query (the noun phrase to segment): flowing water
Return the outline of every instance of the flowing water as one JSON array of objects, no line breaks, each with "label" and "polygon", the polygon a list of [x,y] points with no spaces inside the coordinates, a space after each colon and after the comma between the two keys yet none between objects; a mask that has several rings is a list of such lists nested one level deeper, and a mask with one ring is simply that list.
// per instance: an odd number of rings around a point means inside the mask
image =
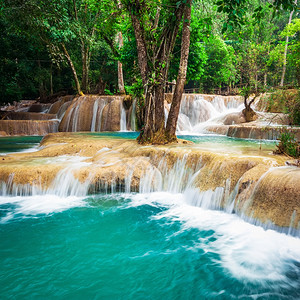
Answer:
[{"label": "flowing water", "polygon": [[187,202],[183,194],[165,192],[140,194],[102,194],[79,197],[74,196],[62,197],[51,195],[19,197],[0,197],[0,237],[1,241],[0,258],[1,267],[0,271],[1,299],[46,299],[50,298],[67,299],[300,299],[300,240],[272,231],[265,231],[261,228],[244,222],[236,216],[217,211],[190,206]]},{"label": "flowing water", "polygon": [[8,153],[24,151],[32,151],[36,150],[42,138],[41,136],[25,136],[27,137],[21,136],[23,137],[17,136],[12,136],[8,137],[1,137],[0,140],[0,154],[4,154]]},{"label": "flowing water", "polygon": [[[38,191],[19,196],[3,193],[0,197],[0,277],[1,299],[47,299],[51,298],[64,299],[300,299],[300,239],[256,226],[247,223],[234,214],[223,212],[205,204],[205,199],[211,195],[195,198],[186,182],[192,182],[191,174],[183,173],[184,157],[171,171],[176,173],[176,181],[172,173],[161,179],[160,188],[152,189],[146,179],[152,176],[149,172],[141,184],[140,192],[114,193],[89,194],[87,185],[74,181],[70,176],[70,169],[86,165],[82,158],[60,157],[55,159],[64,160],[69,165],[59,173],[50,188],[42,193]],[[259,144],[254,141],[244,141],[222,137],[211,137],[189,136],[188,138],[205,147],[214,141],[216,149],[228,142],[228,148],[250,147],[258,148]],[[96,138],[106,137],[123,138],[135,138],[137,133],[131,132],[119,133],[89,133]],[[268,149],[274,147],[274,143],[261,142]],[[28,139],[24,146],[30,142],[36,142]],[[16,151],[12,146],[9,151]]]}]

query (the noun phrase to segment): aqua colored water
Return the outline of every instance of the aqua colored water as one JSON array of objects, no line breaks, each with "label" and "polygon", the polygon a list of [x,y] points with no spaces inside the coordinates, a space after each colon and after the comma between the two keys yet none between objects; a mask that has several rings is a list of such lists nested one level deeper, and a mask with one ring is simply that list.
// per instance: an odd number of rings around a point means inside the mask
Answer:
[{"label": "aqua colored water", "polygon": [[0,140],[0,153],[18,152],[38,146],[42,138],[41,136],[11,136],[7,137],[1,137]]},{"label": "aqua colored water", "polygon": [[265,231],[259,227],[246,223],[237,217],[226,213],[189,206],[182,194],[160,193],[134,194],[95,195],[84,198],[74,197],[61,198],[52,195],[21,197],[0,197],[0,277],[1,299],[207,299],[300,299],[300,240],[274,231]]},{"label": "aqua colored water", "polygon": [[[26,196],[0,196],[0,281],[1,299],[160,299],[300,299],[300,239],[249,224],[233,214],[192,206],[192,202],[188,193],[163,192],[118,194],[99,194],[82,197],[74,196],[61,196],[53,190],[53,194]],[[228,143],[235,147],[247,146],[256,147],[255,141],[247,141],[218,137],[197,137],[188,137],[203,146],[215,139],[215,143],[224,144]],[[97,138],[106,137],[135,138],[137,133],[90,133]],[[34,141],[22,138],[25,142]]]},{"label": "aqua colored water", "polygon": [[[195,145],[208,150],[213,151],[215,150],[219,152],[232,152],[247,153],[255,151],[257,153],[262,151],[267,152],[271,152],[275,149],[276,141],[266,140],[242,139],[238,138],[234,138],[220,135],[210,134],[200,134],[196,135],[178,135],[177,138],[192,141]],[[88,133],[75,133],[83,136],[88,135],[89,137],[100,138],[116,138],[135,139],[139,136],[139,132],[98,132]]]}]

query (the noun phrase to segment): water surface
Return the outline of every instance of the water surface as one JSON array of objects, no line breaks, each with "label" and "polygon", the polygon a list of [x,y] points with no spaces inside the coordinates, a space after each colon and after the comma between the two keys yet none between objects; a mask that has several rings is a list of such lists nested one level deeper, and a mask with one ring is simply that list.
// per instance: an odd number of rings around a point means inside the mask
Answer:
[{"label": "water surface", "polygon": [[137,194],[92,195],[83,198],[75,197],[62,198],[52,195],[20,197],[0,197],[0,238],[1,242],[0,257],[1,268],[0,275],[1,299],[210,299],[300,299],[300,240],[246,223],[234,215],[190,206],[182,194],[161,193]]}]

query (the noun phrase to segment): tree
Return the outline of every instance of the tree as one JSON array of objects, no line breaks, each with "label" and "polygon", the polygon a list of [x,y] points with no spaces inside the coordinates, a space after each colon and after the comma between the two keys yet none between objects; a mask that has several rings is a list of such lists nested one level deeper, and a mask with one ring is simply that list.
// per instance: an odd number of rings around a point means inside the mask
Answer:
[{"label": "tree", "polygon": [[290,45],[290,53],[291,51],[290,57],[292,61],[294,67],[296,71],[296,77],[298,85],[299,87],[300,85],[300,19],[295,19],[290,23],[289,23],[283,31],[282,30],[281,36],[286,37],[293,37],[295,38],[291,40]]},{"label": "tree", "polygon": [[[289,35],[286,35],[285,47],[283,57],[283,66],[281,79],[280,84],[280,86],[283,86],[284,82],[285,75],[286,71],[287,59],[287,54],[289,39]],[[294,11],[293,9],[290,13],[288,23],[288,25],[291,24],[292,18]],[[295,0],[295,7],[297,4],[297,0]]]},{"label": "tree", "polygon": [[159,1],[134,0],[123,0],[122,3],[130,16],[135,35],[138,59],[138,64],[144,89],[145,102],[144,115],[144,123],[138,141],[141,143],[149,143],[162,144],[166,142],[165,131],[164,106],[164,93],[169,67],[171,56],[182,19],[185,6],[187,6],[186,1],[166,0],[161,2]]},{"label": "tree", "polygon": [[174,142],[178,140],[175,133],[176,131],[177,124],[180,107],[186,77],[188,61],[190,42],[190,34],[191,12],[191,8],[192,0],[187,0],[184,9],[182,36],[181,49],[181,54],[179,67],[177,79],[174,93],[172,98],[172,102],[170,110],[167,121],[166,130],[166,138],[168,142]]}]

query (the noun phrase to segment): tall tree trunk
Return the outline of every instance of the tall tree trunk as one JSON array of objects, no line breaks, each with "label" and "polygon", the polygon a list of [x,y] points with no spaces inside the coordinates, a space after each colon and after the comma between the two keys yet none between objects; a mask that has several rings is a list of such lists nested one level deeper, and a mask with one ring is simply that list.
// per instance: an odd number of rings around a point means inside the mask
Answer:
[{"label": "tall tree trunk", "polygon": [[[122,64],[119,60],[118,63],[118,85],[119,93],[123,95],[124,94],[125,94],[124,82],[123,75],[123,71]],[[118,38],[119,48],[122,48],[123,46],[123,36],[121,31],[119,32],[118,33]]]},{"label": "tall tree trunk", "polygon": [[[153,46],[152,36],[153,32],[153,26],[151,31],[147,32],[148,25],[143,25],[143,8],[139,0],[135,0],[127,4],[127,8],[130,14],[135,34],[138,56],[138,63],[144,89],[145,104],[144,113],[144,123],[140,134],[138,138],[138,142],[144,144],[163,144],[166,142],[165,133],[164,100],[164,93],[168,72],[170,60],[170,56],[173,50],[183,14],[184,8],[186,4],[182,2],[179,6],[174,5],[174,11],[169,17],[168,21],[164,26],[160,35],[160,41]],[[159,20],[159,12],[155,20]]]},{"label": "tall tree trunk", "polygon": [[64,44],[62,43],[61,45],[63,49],[65,56],[71,69],[75,82],[77,92],[79,95],[83,95],[83,92],[81,90],[80,84],[78,79],[76,71],[71,58]]},{"label": "tall tree trunk", "polygon": [[[283,66],[281,79],[280,84],[280,86],[283,86],[284,84],[285,75],[286,71],[287,59],[287,53],[289,40],[289,36],[286,36],[285,48],[283,58]],[[292,15],[293,17],[294,9],[290,14],[288,24],[290,24],[292,20]],[[297,0],[295,0],[295,4],[297,5]]]},{"label": "tall tree trunk", "polygon": [[84,44],[82,46],[82,78],[81,83],[82,89],[84,92],[88,92],[88,80],[89,62],[89,49],[87,46],[86,48]]},{"label": "tall tree trunk", "polygon": [[131,13],[131,18],[134,30],[136,40],[138,56],[138,64],[144,88],[146,87],[147,83],[148,68],[148,64],[147,57],[148,57],[147,52],[147,48],[145,40],[143,35],[143,31],[138,17],[135,13]]},{"label": "tall tree trunk", "polygon": [[176,134],[175,135],[177,125],[180,107],[182,96],[184,90],[184,86],[186,78],[187,69],[189,52],[190,40],[190,28],[189,28],[191,20],[191,6],[192,0],[187,0],[184,13],[184,20],[182,32],[181,53],[180,63],[179,68],[175,89],[170,110],[168,117],[166,128],[166,137],[169,142],[177,141]]}]

